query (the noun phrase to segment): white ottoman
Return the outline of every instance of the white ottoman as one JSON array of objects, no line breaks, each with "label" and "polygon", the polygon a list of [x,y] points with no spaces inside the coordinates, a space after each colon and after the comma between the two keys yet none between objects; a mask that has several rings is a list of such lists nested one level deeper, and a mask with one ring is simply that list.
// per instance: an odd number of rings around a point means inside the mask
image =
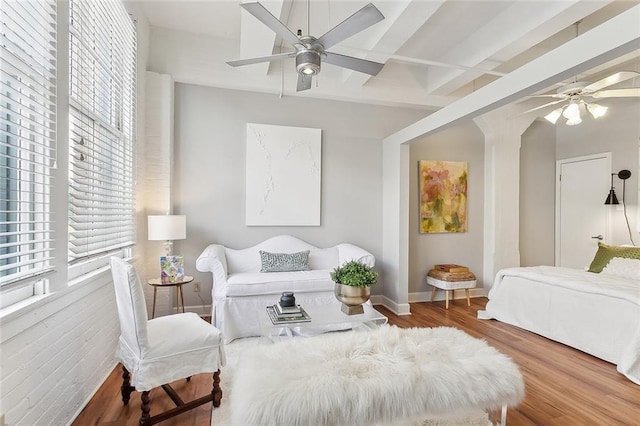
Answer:
[{"label": "white ottoman", "polygon": [[435,294],[437,288],[445,290],[445,308],[448,309],[449,303],[449,292],[451,292],[451,299],[453,299],[455,290],[464,289],[468,306],[470,306],[469,288],[475,288],[477,283],[475,275],[471,272],[457,273],[451,273],[443,272],[432,268],[427,275],[426,280],[427,284],[433,286],[431,297],[431,302],[433,302]]}]

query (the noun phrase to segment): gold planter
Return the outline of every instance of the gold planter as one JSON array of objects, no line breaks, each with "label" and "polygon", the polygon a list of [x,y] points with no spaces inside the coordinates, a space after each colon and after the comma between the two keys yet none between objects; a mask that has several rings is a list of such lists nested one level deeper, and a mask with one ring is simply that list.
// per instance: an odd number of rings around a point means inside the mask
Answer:
[{"label": "gold planter", "polygon": [[341,309],[345,314],[349,315],[364,314],[364,309],[362,304],[368,301],[370,297],[370,287],[355,287],[336,283],[334,291],[337,299],[343,304]]}]

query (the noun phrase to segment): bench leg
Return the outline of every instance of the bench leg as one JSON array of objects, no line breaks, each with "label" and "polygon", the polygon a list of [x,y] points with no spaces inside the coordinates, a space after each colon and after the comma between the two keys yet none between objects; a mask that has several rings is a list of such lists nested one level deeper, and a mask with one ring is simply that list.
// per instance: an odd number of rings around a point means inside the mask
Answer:
[{"label": "bench leg", "polygon": [[470,302],[469,289],[465,289],[465,291],[467,302],[467,306],[471,307],[470,306]]},{"label": "bench leg", "polygon": [[445,290],[445,308],[448,309],[449,305],[449,290]]},{"label": "bench leg", "polygon": [[507,422],[507,405],[502,405],[501,409],[494,409],[486,410],[488,416],[489,422],[490,420],[492,426],[505,426]]},{"label": "bench leg", "polygon": [[431,302],[433,302],[435,297],[436,291],[436,287],[434,287],[436,286],[432,287],[431,300]]}]

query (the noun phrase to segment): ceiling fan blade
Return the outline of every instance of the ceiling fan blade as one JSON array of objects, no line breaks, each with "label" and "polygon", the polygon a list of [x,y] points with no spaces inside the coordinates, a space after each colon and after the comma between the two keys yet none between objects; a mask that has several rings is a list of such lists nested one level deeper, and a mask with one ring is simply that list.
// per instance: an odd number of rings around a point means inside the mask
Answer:
[{"label": "ceiling fan blade", "polygon": [[640,87],[635,88],[619,89],[603,90],[590,94],[591,97],[596,98],[601,98],[624,97],[640,97]]},{"label": "ceiling fan blade", "polygon": [[555,99],[559,98],[566,99],[567,97],[566,95],[560,94],[544,94],[542,95],[531,95],[527,97],[532,98],[557,98]]},{"label": "ceiling fan blade", "polygon": [[377,75],[384,66],[384,64],[371,61],[329,52],[325,52],[326,56],[324,62],[357,71],[368,74],[373,76]]},{"label": "ceiling fan blade", "polygon": [[269,56],[244,59],[235,60],[225,62],[229,65],[235,67],[253,64],[272,61],[277,60],[285,59],[288,57],[294,57],[296,52],[289,52]]},{"label": "ceiling fan blade", "polygon": [[552,105],[558,104],[559,103],[565,101],[565,99],[561,99],[561,100],[554,101],[537,107],[530,109],[521,113],[521,115],[525,114],[542,109],[543,109]]},{"label": "ceiling fan blade", "polygon": [[599,90],[612,85],[635,77],[640,76],[640,73],[632,71],[623,71],[611,75],[587,86],[582,90],[589,92],[595,92]]},{"label": "ceiling fan blade", "polygon": [[359,32],[384,19],[384,17],[380,11],[371,3],[368,4],[320,37],[317,41],[326,49],[354,35]]},{"label": "ceiling fan blade", "polygon": [[299,73],[298,76],[297,85],[297,89],[296,91],[298,92],[310,89],[312,84],[312,76],[310,75],[306,75]]},{"label": "ceiling fan blade", "polygon": [[299,38],[287,27],[267,10],[264,6],[257,2],[250,3],[243,3],[239,5],[246,10],[290,44],[294,46],[301,43],[300,42]]}]

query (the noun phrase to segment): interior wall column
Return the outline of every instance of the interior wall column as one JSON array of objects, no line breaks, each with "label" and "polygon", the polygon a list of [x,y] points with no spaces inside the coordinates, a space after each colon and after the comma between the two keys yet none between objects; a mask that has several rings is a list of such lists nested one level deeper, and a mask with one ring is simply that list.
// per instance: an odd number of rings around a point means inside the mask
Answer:
[{"label": "interior wall column", "polygon": [[[136,267],[143,283],[148,312],[151,313],[151,306],[153,302],[153,288],[145,283],[148,279],[160,276],[160,256],[164,255],[163,241],[149,241],[147,237],[147,215],[172,213],[173,148],[174,132],[174,79],[169,75],[146,71],[145,77],[144,132],[137,142],[137,172],[136,199],[138,218],[137,246],[141,248],[136,259]],[[157,293],[156,317],[173,313],[175,291],[161,289]]]},{"label": "interior wall column", "polygon": [[383,284],[383,300],[375,300],[376,303],[382,303],[396,314],[403,315],[411,314],[408,299],[409,281],[408,277],[409,239],[409,185],[410,181],[409,170],[410,148],[408,143],[400,144],[389,142],[383,142],[383,185],[382,254],[381,265]]},{"label": "interior wall column", "polygon": [[483,278],[484,288],[489,292],[497,271],[502,268],[520,266],[519,237],[519,209],[520,151],[522,134],[536,118],[529,116],[519,116],[519,110],[511,106],[506,106],[473,119],[485,136],[485,188]]}]

